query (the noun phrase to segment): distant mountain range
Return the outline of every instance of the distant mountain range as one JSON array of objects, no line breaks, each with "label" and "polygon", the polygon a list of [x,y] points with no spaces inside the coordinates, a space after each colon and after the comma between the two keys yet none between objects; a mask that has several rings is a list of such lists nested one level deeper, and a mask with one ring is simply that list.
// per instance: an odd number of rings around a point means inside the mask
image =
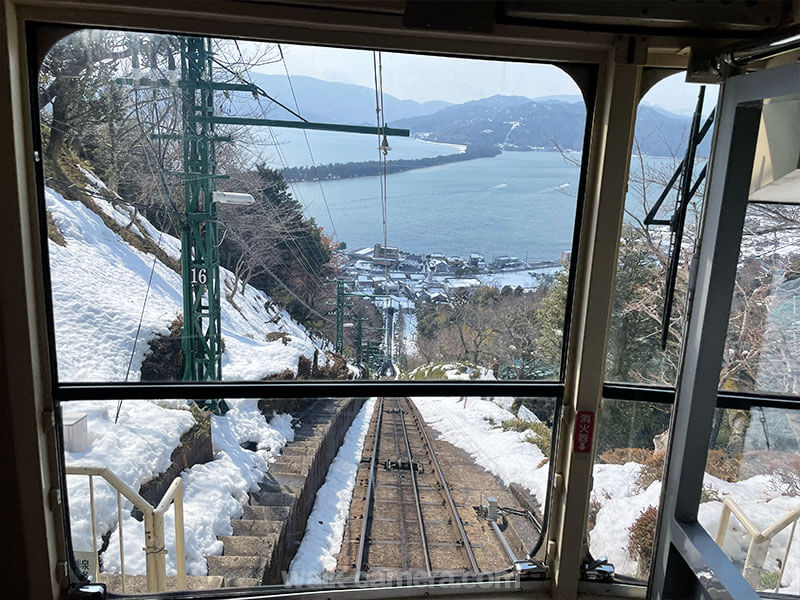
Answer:
[{"label": "distant mountain range", "polygon": [[[564,149],[581,150],[584,135],[585,108],[579,97],[564,96],[534,99],[517,96],[495,96],[450,106],[429,115],[392,120],[390,125],[410,129],[413,135],[427,140],[478,146],[496,145],[505,150],[553,150],[557,145]],[[659,156],[682,155],[685,151],[691,119],[671,113],[661,108],[641,105],[637,113],[636,134],[638,146],[644,154]],[[700,155],[707,155],[710,142],[709,135],[700,148]]]},{"label": "distant mountain range", "polygon": [[[569,150],[581,150],[584,133],[585,108],[580,96],[559,95],[533,99],[521,96],[498,95],[454,105],[444,101],[415,102],[384,94],[384,109],[390,126],[410,129],[413,136],[432,141],[460,144],[483,149],[493,146],[506,150],[554,150],[556,145]],[[351,84],[330,82],[303,76],[295,76],[291,79],[302,117],[312,121],[368,125],[375,124],[375,92],[372,88]],[[659,107],[640,105],[637,116],[636,133],[638,145],[643,153],[656,156],[683,155],[691,118],[674,114]],[[295,104],[286,76],[251,73],[252,80],[275,98],[294,110]],[[269,118],[294,120],[288,112],[264,100],[263,104],[270,107]],[[700,156],[707,156],[710,145],[709,135],[699,149]],[[255,101],[249,98],[243,100],[246,109],[254,109]]]},{"label": "distant mountain range", "polygon": [[[305,76],[292,76],[291,81],[300,108],[299,113],[309,121],[362,125],[375,125],[375,89],[352,84],[336,83]],[[433,101],[422,103],[411,100],[402,100],[384,93],[384,111],[392,118],[401,119],[430,114],[452,105],[444,101]],[[250,79],[273,97],[292,109],[296,111],[291,89],[286,76],[251,73]],[[276,106],[270,113],[270,118],[292,120],[292,115]]]}]

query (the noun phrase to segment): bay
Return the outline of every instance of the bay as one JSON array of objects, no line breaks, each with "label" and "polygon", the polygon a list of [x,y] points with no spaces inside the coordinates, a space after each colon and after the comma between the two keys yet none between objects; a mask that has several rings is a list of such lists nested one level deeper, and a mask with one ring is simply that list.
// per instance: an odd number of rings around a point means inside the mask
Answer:
[{"label": "bay", "polygon": [[[387,179],[387,222],[388,244],[409,252],[424,254],[437,253],[464,257],[473,252],[483,254],[488,260],[503,255],[513,255],[531,262],[560,260],[562,252],[571,250],[579,175],[579,168],[569,163],[558,152],[505,152],[495,157],[477,159],[389,175]],[[322,182],[293,183],[292,189],[311,217],[330,235],[336,232],[336,238],[352,249],[370,246],[383,241],[380,195],[380,179],[375,176]]]},{"label": "bay", "polygon": [[[483,254],[489,260],[502,255],[512,255],[531,262],[561,260],[562,252],[571,250],[578,190],[579,168],[558,153],[545,151],[515,152],[508,151],[494,157],[477,159],[389,175],[387,179],[387,222],[388,244],[408,252],[465,257],[472,252]],[[370,246],[383,241],[379,177],[357,178],[292,184],[292,190],[307,212],[327,234],[353,249]],[[377,139],[371,136],[333,132],[308,131],[309,143],[316,164],[377,160]],[[626,219],[641,218],[657,196],[674,168],[674,159],[645,157],[643,162],[633,161],[632,171],[644,169],[650,182],[647,188],[647,202],[642,202],[642,186],[633,182],[628,191]],[[275,130],[269,145],[260,148],[273,167],[311,165],[309,150],[301,130]],[[391,137],[389,159],[429,157],[461,151],[458,145],[432,143],[417,139]],[[661,213],[668,215],[674,203],[667,201]]]}]

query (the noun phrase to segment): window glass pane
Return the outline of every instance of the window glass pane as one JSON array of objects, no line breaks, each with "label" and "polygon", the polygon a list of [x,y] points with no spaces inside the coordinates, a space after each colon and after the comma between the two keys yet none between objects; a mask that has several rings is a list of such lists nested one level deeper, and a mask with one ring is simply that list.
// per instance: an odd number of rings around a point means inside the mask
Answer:
[{"label": "window glass pane", "polygon": [[[710,441],[699,510],[699,521],[722,546],[733,562],[743,569],[752,536],[735,514],[744,514],[759,534],[781,519],[788,524],[777,532],[771,542],[755,544],[753,558],[759,560],[744,574],[757,590],[796,594],[800,580],[795,575],[800,554],[792,528],[793,519],[800,515],[800,423],[798,412],[758,407],[748,410],[717,409]],[[603,399],[588,523],[590,550],[593,559],[605,555],[617,574],[646,582],[649,575],[660,498],[671,406],[664,404]],[[724,537],[720,529],[720,520],[726,510],[733,510]],[[776,584],[783,565],[780,590]]]},{"label": "window glass pane", "polygon": [[73,34],[53,46],[38,77],[57,365],[60,381],[227,380],[376,378],[389,375],[441,379],[454,370],[468,369],[472,379],[558,380],[586,110],[577,86],[561,69],[544,65],[94,30]]},{"label": "window glass pane", "polygon": [[728,390],[773,392],[798,395],[800,391],[800,205],[750,204],[747,210],[745,229],[731,309],[720,387]]},{"label": "window glass pane", "polygon": [[[544,560],[543,531],[555,398],[439,398],[327,399],[231,399],[215,403],[213,412],[186,401],[81,401],[62,404],[70,529],[77,562],[91,578],[108,583],[112,592],[145,592],[157,566],[148,570],[145,549],[165,548],[166,588],[204,589],[261,585],[354,584],[361,553],[360,580],[372,583],[409,583],[439,576],[444,581],[466,581],[477,576],[507,578],[512,560],[532,554]],[[144,536],[154,506],[168,507],[148,546]],[[179,531],[184,535],[186,583],[179,582]],[[176,485],[183,493],[170,503]]]},{"label": "window glass pane", "polygon": [[598,437],[593,475],[593,488],[591,493],[588,525],[589,551],[594,559],[605,556],[614,567],[616,574],[646,581],[651,564],[657,513],[659,507],[664,461],[672,405],[658,403],[603,399],[597,433]]},{"label": "window glass pane", "polygon": [[[749,410],[719,409],[716,414],[698,519],[756,590],[794,595],[800,594],[800,536],[795,523],[800,515],[800,411],[756,407]],[[766,532],[765,539],[754,539],[753,532],[757,535]]]},{"label": "window glass pane", "polygon": [[765,100],[755,154],[750,193],[740,251],[720,383],[722,389],[745,391],[759,391],[795,395],[800,394],[800,169],[800,97],[794,96]]},{"label": "window glass pane", "polygon": [[[616,277],[606,360],[606,380],[618,382],[637,382],[661,385],[673,385],[676,378],[682,340],[685,295],[703,191],[702,182],[686,204],[685,221],[678,259],[674,301],[671,312],[671,323],[665,351],[661,346],[662,310],[665,294],[665,285],[674,237],[669,222],[675,213],[681,180],[679,175],[670,186],[670,181],[686,155],[693,115],[697,103],[699,86],[683,83],[683,75],[674,75],[655,85],[645,96],[638,109]],[[710,150],[711,128],[696,149],[692,183],[697,182]],[[717,87],[707,85],[699,124],[701,127],[715,104]],[[670,190],[658,209],[657,201],[668,186]],[[663,222],[649,224],[646,217],[652,211],[654,220]]]}]

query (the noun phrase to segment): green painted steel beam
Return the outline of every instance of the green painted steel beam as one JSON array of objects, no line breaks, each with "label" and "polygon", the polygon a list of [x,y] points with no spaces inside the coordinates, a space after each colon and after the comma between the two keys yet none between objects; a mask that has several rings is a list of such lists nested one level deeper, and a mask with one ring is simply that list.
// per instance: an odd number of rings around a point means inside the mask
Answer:
[{"label": "green painted steel beam", "polygon": [[194,178],[196,179],[200,177],[214,179],[230,179],[229,175],[225,174],[203,175],[196,172],[172,171],[165,171],[165,173],[169,175],[174,176],[189,178]]},{"label": "green painted steel beam", "polygon": [[[149,134],[150,139],[159,140],[183,140],[187,134],[168,133],[166,134]],[[228,143],[233,142],[233,138],[230,136],[215,136],[211,139],[215,142],[224,142]],[[203,136],[195,134],[188,134],[189,139],[205,139]]]},{"label": "green painted steel beam", "polygon": [[197,116],[196,121],[203,123],[210,123],[224,125],[262,126],[271,127],[304,129],[341,132],[406,137],[410,137],[410,130],[397,128],[348,125],[343,124],[280,120],[240,117],[218,116]]},{"label": "green painted steel beam", "polygon": [[257,93],[258,89],[255,85],[205,81],[192,81],[178,80],[173,83],[167,79],[160,79],[142,78],[136,84],[132,78],[116,78],[115,82],[120,85],[125,85],[140,88],[170,88],[174,87],[182,89],[186,88],[199,89],[204,88],[219,91],[244,91],[252,93]]}]

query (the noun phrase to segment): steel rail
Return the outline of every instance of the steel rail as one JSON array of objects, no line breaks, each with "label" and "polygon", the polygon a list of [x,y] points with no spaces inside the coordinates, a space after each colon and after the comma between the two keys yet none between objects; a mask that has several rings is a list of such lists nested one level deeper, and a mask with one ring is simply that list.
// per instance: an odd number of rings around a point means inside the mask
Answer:
[{"label": "steel rail", "polygon": [[370,511],[376,471],[376,465],[382,421],[384,399],[382,397],[379,403],[373,445],[365,503],[358,553],[356,563],[356,568],[354,580],[357,584],[360,581],[365,552]]},{"label": "steel rail", "polygon": [[[398,511],[399,521],[398,519],[399,526],[400,540],[408,540],[408,533],[405,516],[402,509]],[[392,429],[394,446],[395,450],[395,456],[399,458],[401,456],[400,445],[398,430],[398,424],[395,420]],[[402,559],[403,569],[409,570],[409,560],[407,544],[400,543]],[[397,481],[397,487],[399,498],[401,508],[405,498],[400,481]],[[398,480],[402,478],[401,470],[396,468]]]},{"label": "steel rail", "polygon": [[440,482],[450,510],[452,514],[462,540],[463,545],[474,573],[480,573],[479,568],[462,521],[459,515],[453,499],[448,487],[432,445],[423,425],[421,417],[411,399],[408,399],[409,407],[427,446],[430,456]]},{"label": "steel rail", "polygon": [[[425,526],[422,514],[421,501],[416,474],[413,464],[413,457],[410,445],[405,419],[405,413],[402,409],[399,397],[397,401],[404,439],[408,456],[409,464],[413,487],[418,521],[420,532],[424,558],[428,576],[432,576],[432,568],[426,536]],[[406,402],[410,404],[410,400],[406,399]]]},{"label": "steel rail", "polygon": [[503,533],[495,521],[489,521],[489,523],[501,544],[507,556],[513,565],[517,561],[517,557],[513,550],[510,546]]},{"label": "steel rail", "polygon": [[61,383],[54,381],[54,394],[59,401],[126,399],[136,400],[197,398],[202,399],[227,398],[298,398],[319,397],[324,398],[361,397],[454,396],[511,396],[559,398],[563,395],[563,384],[558,382],[464,381],[450,381],[342,380],[336,381],[279,382],[242,382],[224,381],[145,383],[137,382],[133,383],[109,382]]}]

